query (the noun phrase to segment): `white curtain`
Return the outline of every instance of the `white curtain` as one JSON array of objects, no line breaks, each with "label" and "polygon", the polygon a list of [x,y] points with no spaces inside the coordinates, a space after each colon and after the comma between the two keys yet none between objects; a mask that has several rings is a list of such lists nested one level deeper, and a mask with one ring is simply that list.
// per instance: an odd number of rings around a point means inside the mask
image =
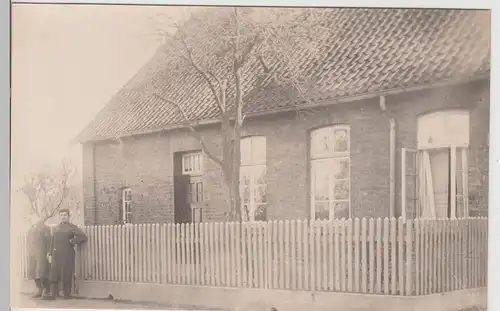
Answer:
[{"label": "white curtain", "polygon": [[419,174],[419,190],[420,194],[419,207],[419,213],[421,218],[436,218],[436,214],[434,196],[433,182],[432,177],[432,172],[430,163],[430,159],[428,151],[418,151]]}]

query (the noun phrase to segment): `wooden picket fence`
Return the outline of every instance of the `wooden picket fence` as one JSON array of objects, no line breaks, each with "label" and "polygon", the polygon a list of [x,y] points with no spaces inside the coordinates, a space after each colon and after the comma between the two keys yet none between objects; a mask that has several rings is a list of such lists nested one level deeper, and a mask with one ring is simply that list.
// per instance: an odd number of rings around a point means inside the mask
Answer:
[{"label": "wooden picket fence", "polygon": [[[422,295],[471,288],[485,287],[487,283],[487,218],[448,219],[440,220],[407,220],[387,219],[354,219],[331,221],[290,220],[249,223],[143,224],[112,226],[88,226],[83,228],[90,240],[79,250],[77,258],[77,279],[97,281],[126,282],[275,289],[364,293],[395,295]],[[21,275],[25,275],[26,263],[21,256]],[[21,250],[25,239],[21,235],[19,241]]]}]

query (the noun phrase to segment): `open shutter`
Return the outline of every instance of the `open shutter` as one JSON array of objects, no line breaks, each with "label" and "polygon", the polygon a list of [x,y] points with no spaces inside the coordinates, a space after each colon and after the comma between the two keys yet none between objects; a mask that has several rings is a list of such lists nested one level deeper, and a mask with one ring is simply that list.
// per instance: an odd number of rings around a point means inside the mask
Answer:
[{"label": "open shutter", "polygon": [[248,216],[250,200],[250,181],[248,176],[245,167],[241,167],[240,170],[240,177],[239,186],[240,196],[241,212],[241,216],[243,221],[248,221]]},{"label": "open shutter", "polygon": [[[452,173],[452,177],[455,176],[456,185],[455,190],[455,207],[456,211],[454,216],[458,218],[468,217],[469,213],[468,208],[468,165],[467,161],[468,149],[466,148],[452,148],[452,159],[455,158],[455,165],[451,167],[455,169],[455,174]],[[453,150],[455,150],[455,156],[453,156]],[[452,217],[453,215],[453,208],[452,210]]]},{"label": "open shutter", "polygon": [[401,203],[402,213],[401,215],[404,220],[417,217],[419,210],[419,162],[418,151],[412,149],[402,148],[401,174]]},{"label": "open shutter", "polygon": [[450,199],[450,213],[449,217],[453,219],[456,218],[456,214],[457,210],[456,208],[457,198],[457,180],[458,182],[457,174],[458,170],[457,169],[457,150],[455,147],[451,147],[453,148],[450,148],[450,180]]}]

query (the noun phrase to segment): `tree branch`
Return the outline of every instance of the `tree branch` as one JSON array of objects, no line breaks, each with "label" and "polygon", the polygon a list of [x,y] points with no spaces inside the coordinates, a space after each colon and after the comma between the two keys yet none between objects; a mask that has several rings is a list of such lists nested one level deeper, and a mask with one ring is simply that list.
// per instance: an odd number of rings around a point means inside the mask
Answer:
[{"label": "tree branch", "polygon": [[26,195],[30,203],[31,214],[36,214],[39,220],[45,221],[55,215],[60,209],[68,194],[68,182],[71,175],[66,164],[63,164],[61,176],[60,177],[45,173],[39,173],[34,177],[29,180],[25,178],[26,185],[21,189]]},{"label": "tree branch", "polygon": [[238,8],[234,6],[235,29],[235,35],[233,38],[233,52],[234,62],[233,66],[237,68],[238,60],[239,40],[240,31],[239,26],[239,19]]},{"label": "tree branch", "polygon": [[[239,42],[240,29],[239,28],[239,21],[238,8],[236,7],[234,8],[235,24],[235,36],[233,40],[234,42],[233,57],[234,55],[233,69],[233,73],[235,81],[235,94],[236,92],[235,101],[235,108],[236,112],[234,129],[235,133],[239,127],[241,127],[243,121],[242,106],[242,90],[241,64],[241,60],[238,56]],[[252,48],[248,49],[248,53],[252,50],[250,49]],[[254,44],[250,44],[251,48]]]},{"label": "tree branch", "polygon": [[220,100],[223,105],[225,105],[225,98],[222,97],[225,97],[226,86],[225,85],[225,80],[224,82],[216,76],[214,72],[210,70],[207,71],[207,72],[217,83],[219,87],[221,93]]},{"label": "tree branch", "polygon": [[64,170],[63,179],[61,182],[61,195],[59,201],[50,213],[48,218],[52,217],[59,211],[62,204],[66,198],[67,197],[67,193],[68,187],[67,188],[68,175],[66,166],[64,163],[63,168]]},{"label": "tree branch", "polygon": [[204,151],[210,159],[220,166],[222,166],[222,160],[213,153],[208,146],[203,136],[199,133],[196,130],[192,124],[186,112],[181,105],[177,102],[173,100],[164,97],[158,94],[153,92],[152,95],[163,101],[175,106],[182,114],[185,121],[184,127],[188,129],[193,136],[198,139]]},{"label": "tree branch", "polygon": [[38,209],[36,203],[36,195],[33,194],[37,191],[35,190],[33,179],[30,183],[26,177],[25,176],[25,181],[26,185],[20,190],[28,197],[29,204],[30,203],[31,212],[35,214],[36,214],[37,217],[40,217]]},{"label": "tree branch", "polygon": [[37,207],[36,208],[36,203],[34,203],[34,202],[30,200],[30,206],[33,213],[36,214],[37,217],[40,217],[40,214]]},{"label": "tree branch", "polygon": [[271,71],[270,69],[266,64],[261,54],[257,57],[257,61],[258,60],[260,64],[263,68],[265,74],[269,74]]},{"label": "tree branch", "polygon": [[260,40],[258,35],[257,35],[253,38],[252,42],[249,43],[243,51],[236,64],[238,67],[239,68],[243,67],[249,56],[257,45],[257,44]]},{"label": "tree branch", "polygon": [[195,136],[199,141],[202,147],[202,148],[209,158],[213,161],[218,165],[222,167],[223,163],[221,159],[220,159],[213,153],[209,150],[208,146],[205,141],[202,135],[198,132],[191,126],[186,127],[189,129],[193,136]]},{"label": "tree branch", "polygon": [[[189,62],[192,67],[204,78],[207,83],[213,94],[217,104],[222,113],[224,113],[226,109],[225,104],[226,103],[222,102],[220,97],[218,94],[216,89],[214,85],[210,79],[210,74],[201,68],[199,64],[195,61],[191,50],[188,46],[184,38],[181,41],[185,48],[188,55],[187,61]],[[221,93],[223,92],[222,88],[221,90],[220,89]],[[215,79],[218,81],[219,83],[219,79]],[[221,83],[218,84],[221,86]],[[213,76],[215,76],[214,73]]]}]

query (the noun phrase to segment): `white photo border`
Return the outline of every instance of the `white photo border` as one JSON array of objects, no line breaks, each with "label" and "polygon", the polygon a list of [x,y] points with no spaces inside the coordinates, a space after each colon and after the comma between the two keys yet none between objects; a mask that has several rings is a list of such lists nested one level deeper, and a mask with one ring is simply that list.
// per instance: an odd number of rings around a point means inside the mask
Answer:
[{"label": "white photo border", "polygon": [[[490,224],[489,229],[488,300],[488,310],[495,311],[500,311],[500,298],[495,288],[500,288],[500,268],[494,264],[500,262],[499,244],[495,242],[495,236],[500,236],[500,226],[494,224],[500,223],[500,210],[495,207],[500,206],[500,191],[495,191],[500,183],[500,124],[500,98],[498,89],[492,86],[500,84],[498,63],[494,57],[492,62],[490,92],[491,96],[490,125],[489,182],[489,203],[488,216]],[[1,197],[0,219],[4,224],[0,225],[1,249],[10,249],[10,207],[10,169],[10,58],[11,6],[9,0],[2,0],[0,12],[3,16],[0,30],[2,45],[2,60],[0,72],[1,78],[1,95],[4,99],[0,107],[0,125],[2,129],[0,133],[0,141],[4,151],[0,153]],[[437,0],[422,0],[418,1],[402,0],[363,0],[340,0],[336,1],[318,0],[312,4],[308,1],[302,0],[284,1],[274,0],[246,1],[212,0],[210,5],[307,6],[382,7],[433,8],[451,8],[492,9],[492,55],[500,55],[500,50],[498,45],[500,29],[500,2],[493,0],[477,0],[473,1],[457,0],[453,1]],[[46,3],[61,4],[65,3],[92,4],[130,4],[169,5],[207,5],[207,1],[193,0],[176,1],[158,0],[110,0],[106,1],[92,0],[83,0],[65,1],[61,0],[43,1],[32,1],[21,0],[16,3]],[[10,303],[10,256],[0,256],[0,265],[2,288],[0,292],[0,310],[8,310]],[[63,309],[31,309],[35,310],[65,310]]]}]

